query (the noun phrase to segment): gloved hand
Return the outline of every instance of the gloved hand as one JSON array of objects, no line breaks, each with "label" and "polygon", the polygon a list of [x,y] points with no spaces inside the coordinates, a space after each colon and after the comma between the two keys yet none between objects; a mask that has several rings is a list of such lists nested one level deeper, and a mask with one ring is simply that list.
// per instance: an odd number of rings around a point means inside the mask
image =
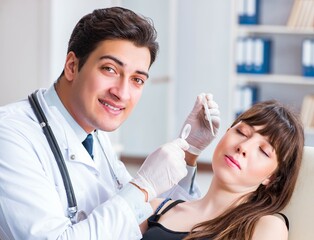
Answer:
[{"label": "gloved hand", "polygon": [[140,168],[135,177],[131,182],[143,189],[148,193],[148,201],[154,198],[160,194],[168,190],[179,182],[187,174],[186,163],[184,159],[185,155],[184,151],[188,149],[188,143],[183,139],[179,138],[171,142],[165,144],[159,148],[154,152],[148,156]]},{"label": "gloved hand", "polygon": [[[190,146],[187,151],[195,155],[199,155],[213,140],[217,134],[220,124],[220,112],[217,104],[213,99],[213,95],[209,94],[201,93],[197,97],[195,104],[191,112],[184,123],[181,132],[186,124],[191,124],[191,131],[189,135],[186,140]],[[213,129],[214,135],[212,133],[210,128],[210,124],[205,114],[205,110],[203,104],[203,98],[208,106],[209,111]]]}]

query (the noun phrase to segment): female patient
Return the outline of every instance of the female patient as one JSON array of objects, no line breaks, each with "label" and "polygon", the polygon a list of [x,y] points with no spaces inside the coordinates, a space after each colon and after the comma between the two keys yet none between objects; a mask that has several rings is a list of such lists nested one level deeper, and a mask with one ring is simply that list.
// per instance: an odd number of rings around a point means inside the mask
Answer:
[{"label": "female patient", "polygon": [[184,239],[210,239],[247,240],[274,239],[279,240],[288,238],[288,219],[280,211],[288,204],[293,192],[300,166],[304,143],[303,129],[296,115],[276,101],[265,101],[257,104],[239,116],[221,139],[214,152],[212,160],[213,176],[208,192],[202,199],[190,202],[157,199],[152,202],[153,208],[157,209],[154,215],[148,219],[148,227],[146,222],[141,226],[144,233],[143,240],[161,239],[165,240]]}]

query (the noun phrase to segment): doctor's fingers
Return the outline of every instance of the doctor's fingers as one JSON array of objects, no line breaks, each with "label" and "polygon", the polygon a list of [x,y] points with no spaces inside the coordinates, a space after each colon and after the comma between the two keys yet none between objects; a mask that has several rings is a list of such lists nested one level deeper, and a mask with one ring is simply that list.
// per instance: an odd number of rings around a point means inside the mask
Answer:
[{"label": "doctor's fingers", "polygon": [[220,116],[220,110],[216,108],[213,108],[209,109],[209,112],[211,117],[216,116]]},{"label": "doctor's fingers", "polygon": [[[211,121],[214,122],[212,121],[217,121],[219,119],[220,122],[220,110],[217,108],[211,108],[209,109],[208,110],[208,111],[210,115]],[[207,123],[209,119],[208,118],[204,110],[204,114],[203,116],[207,121]]]},{"label": "doctor's fingers", "polygon": [[209,109],[214,109],[212,108],[217,109],[219,108],[219,105],[213,100],[208,100],[207,103]]},{"label": "doctor's fingers", "polygon": [[[178,181],[182,179],[187,173],[185,157],[185,151],[189,148],[189,144],[186,140],[181,138],[177,138],[168,145],[167,149],[166,149],[171,157],[169,160],[169,165],[167,170],[169,173],[169,171],[173,171],[176,173],[171,175],[176,177]],[[171,165],[173,166],[169,167]]]},{"label": "doctor's fingers", "polygon": [[[211,121],[215,128],[218,128],[220,125],[220,121],[221,121],[220,117],[220,113],[219,109],[209,109],[209,110]],[[208,122],[208,119],[206,115],[205,116],[206,122]],[[210,123],[206,124],[208,123],[205,124],[207,125]]]},{"label": "doctor's fingers", "polygon": [[213,94],[209,93],[204,94],[206,93],[203,93],[199,95],[203,95],[201,96],[204,97],[206,101],[210,101],[213,100]]},{"label": "doctor's fingers", "polygon": [[213,128],[219,128],[221,120],[222,119],[218,116],[211,116],[213,126],[215,127]]},{"label": "doctor's fingers", "polygon": [[[173,162],[175,158],[184,160],[185,155],[185,151],[189,148],[189,144],[188,143],[185,139],[179,138],[177,138],[171,142],[167,143],[162,146],[160,150],[163,154],[163,158],[171,162]],[[186,161],[182,161],[184,162]]]}]

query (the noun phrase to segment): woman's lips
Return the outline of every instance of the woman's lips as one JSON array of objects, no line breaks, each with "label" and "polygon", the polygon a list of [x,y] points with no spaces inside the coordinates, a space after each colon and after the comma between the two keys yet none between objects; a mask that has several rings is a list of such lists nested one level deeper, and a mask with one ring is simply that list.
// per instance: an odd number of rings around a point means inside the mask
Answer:
[{"label": "woman's lips", "polygon": [[229,165],[233,167],[235,166],[239,169],[241,170],[241,167],[238,161],[231,156],[225,155],[225,159],[228,164]]}]

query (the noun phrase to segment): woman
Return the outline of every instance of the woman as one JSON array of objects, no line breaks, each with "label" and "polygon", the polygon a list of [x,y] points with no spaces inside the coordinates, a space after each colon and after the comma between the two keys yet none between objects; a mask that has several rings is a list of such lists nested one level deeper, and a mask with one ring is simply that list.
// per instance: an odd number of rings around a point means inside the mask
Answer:
[{"label": "woman", "polygon": [[297,116],[291,111],[275,101],[266,101],[258,103],[238,117],[219,142],[214,152],[212,160],[213,178],[208,191],[202,199],[190,202],[176,201],[157,199],[152,202],[153,208],[157,208],[155,215],[151,216],[148,221],[148,229],[146,222],[141,226],[144,233],[143,240],[161,239],[165,240],[172,239],[212,239],[216,240],[225,239],[247,240],[274,239],[279,240],[288,238],[288,219],[280,212],[288,204],[293,192],[300,167],[304,143],[304,137],[303,128]]}]

